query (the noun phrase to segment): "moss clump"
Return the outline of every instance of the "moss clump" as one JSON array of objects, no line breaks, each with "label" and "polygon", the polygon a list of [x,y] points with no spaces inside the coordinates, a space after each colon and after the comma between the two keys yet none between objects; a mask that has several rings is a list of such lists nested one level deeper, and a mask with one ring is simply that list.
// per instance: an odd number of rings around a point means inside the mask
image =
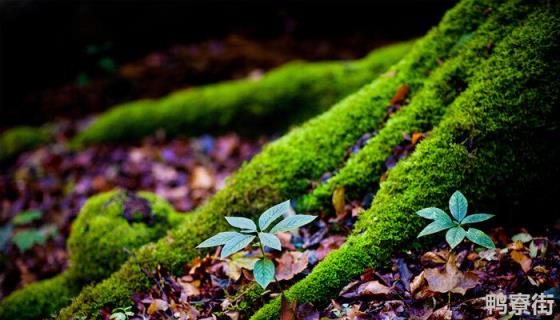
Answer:
[{"label": "moss clump", "polygon": [[[163,236],[167,230],[171,228],[168,217],[175,214],[173,208],[166,202],[149,193],[139,193],[139,196],[131,195],[117,191],[96,196],[92,198],[85,204],[73,225],[71,235],[68,241],[68,246],[71,259],[71,269],[86,282],[98,281],[104,278],[112,271],[117,269],[128,257],[126,250],[132,250],[140,246]],[[132,211],[142,208],[148,204],[149,217],[138,214],[131,213],[129,217],[125,217],[125,209]]]},{"label": "moss clump", "polygon": [[[430,206],[444,206],[446,199],[456,188],[464,191],[472,202],[480,207],[489,207],[501,203],[527,201],[527,190],[545,192],[548,188],[556,186],[560,172],[556,164],[560,151],[557,141],[560,119],[557,109],[560,98],[560,61],[557,55],[560,45],[560,21],[558,3],[553,8],[541,4],[539,9],[533,13],[496,48],[495,52],[476,75],[467,91],[455,100],[449,113],[436,128],[430,138],[421,143],[410,158],[402,161],[391,171],[386,182],[382,183],[371,208],[361,216],[353,234],[341,249],[332,253],[314,269],[311,274],[291,288],[286,294],[288,298],[303,302],[311,302],[319,306],[328,303],[330,297],[337,295],[341,287],[368,267],[380,267],[387,264],[393,252],[409,246],[425,222],[414,214],[416,210]],[[261,309],[252,319],[275,319],[279,312],[279,301],[275,300]],[[507,218],[509,209],[497,213]]]},{"label": "moss clump", "polygon": [[10,129],[4,132],[0,136],[0,162],[6,161],[14,157],[21,152],[31,149],[52,139],[52,130],[47,127],[42,127],[38,128],[22,126]]},{"label": "moss clump", "polygon": [[421,90],[428,75],[426,71],[438,68],[438,59],[449,59],[456,55],[458,50],[452,50],[467,30],[474,30],[489,18],[485,13],[495,2],[464,1],[447,15],[439,27],[433,29],[428,36],[418,43],[407,57],[392,69],[394,77],[382,77],[340,102],[327,112],[292,131],[282,138],[269,145],[248,164],[244,166],[228,180],[227,187],[218,193],[203,207],[192,214],[176,229],[170,232],[168,236],[155,243],[144,246],[136,252],[137,259],[127,261],[120,270],[99,284],[84,291],[73,301],[72,305],[62,311],[58,318],[69,319],[78,314],[84,314],[91,318],[98,317],[98,309],[107,304],[127,303],[133,291],[147,288],[148,281],[138,269],[138,260],[144,268],[153,269],[159,263],[178,274],[184,265],[202,252],[194,248],[201,240],[227,228],[221,217],[233,214],[237,215],[254,216],[270,205],[303,194],[309,187],[309,179],[317,179],[326,171],[332,170],[344,161],[346,151],[365,132],[371,132],[382,125],[387,105],[401,84],[406,82],[411,88],[412,95]]},{"label": "moss clump", "polygon": [[151,194],[142,192],[137,195],[128,194],[118,191],[114,191],[95,196],[89,199],[82,208],[78,217],[72,227],[72,231],[68,243],[70,254],[70,267],[62,274],[54,278],[35,283],[15,292],[0,302],[0,319],[35,319],[47,317],[61,308],[69,304],[72,298],[79,293],[83,285],[98,281],[106,277],[118,268],[129,256],[125,249],[132,251],[144,244],[159,238],[172,226],[172,222],[178,222],[178,215],[167,202],[161,200]]},{"label": "moss clump", "polygon": [[91,143],[112,142],[141,138],[163,128],[170,135],[190,135],[206,133],[213,131],[235,130],[242,133],[250,133],[277,130],[311,117],[326,109],[338,100],[356,90],[383,72],[390,66],[401,59],[412,47],[411,41],[375,50],[362,60],[339,62],[323,62],[315,63],[293,62],[274,70],[257,80],[237,80],[180,91],[158,100],[140,100],[117,106],[102,115],[90,126],[76,136],[73,143],[78,145]]}]

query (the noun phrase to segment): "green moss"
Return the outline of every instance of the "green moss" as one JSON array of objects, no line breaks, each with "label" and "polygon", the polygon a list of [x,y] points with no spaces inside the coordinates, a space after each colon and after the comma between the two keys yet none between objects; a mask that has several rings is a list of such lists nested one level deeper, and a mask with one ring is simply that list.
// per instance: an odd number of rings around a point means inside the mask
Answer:
[{"label": "green moss", "polygon": [[84,206],[75,222],[73,223],[71,235],[68,241],[68,247],[71,258],[71,267],[77,275],[86,282],[99,281],[118,268],[128,257],[126,250],[131,251],[140,246],[163,236],[171,226],[168,222],[168,217],[175,211],[169,204],[148,193],[139,193],[140,197],[149,201],[154,220],[149,224],[141,219],[137,222],[130,222],[123,216],[123,199],[127,196],[123,193],[116,191],[92,197]]},{"label": "green moss", "polygon": [[52,139],[52,132],[48,126],[38,128],[22,126],[10,129],[4,132],[0,136],[0,162],[8,160],[14,157],[18,154],[22,152],[33,148]]},{"label": "green moss", "polygon": [[2,300],[0,307],[0,319],[42,319],[50,316],[69,303],[74,296],[80,292],[81,287],[77,281],[72,277],[70,273],[65,273],[50,279],[28,285],[23,289],[17,291]]},{"label": "green moss", "polygon": [[[70,303],[71,299],[79,293],[83,285],[99,281],[106,277],[118,268],[129,256],[125,249],[131,252],[142,245],[159,238],[176,223],[180,222],[182,218],[176,213],[168,203],[149,193],[140,192],[136,199],[147,199],[151,212],[149,220],[145,221],[138,219],[131,222],[124,217],[123,201],[129,201],[126,194],[120,191],[114,191],[94,196],[85,203],[72,227],[72,231],[68,243],[70,254],[70,267],[62,274],[54,278],[35,283],[15,292],[0,302],[0,319],[35,319],[48,317]],[[119,293],[118,288],[114,288],[115,294]]]},{"label": "green moss", "polygon": [[355,61],[306,63],[302,62],[293,62],[270,72],[258,80],[237,80],[180,91],[158,100],[144,100],[127,103],[116,107],[100,116],[94,123],[75,138],[73,144],[77,145],[90,143],[111,142],[141,138],[162,128],[170,135],[190,135],[229,130],[235,130],[241,133],[249,133],[278,130],[313,116],[329,107],[338,100],[361,87],[383,72],[408,52],[412,45],[411,41],[375,50],[363,59]]},{"label": "green moss", "polygon": [[228,180],[226,188],[219,192],[202,208],[191,214],[181,226],[159,241],[143,247],[137,251],[135,261],[130,260],[117,272],[96,286],[81,293],[70,306],[62,311],[59,318],[68,319],[77,314],[85,314],[93,318],[97,317],[99,308],[105,305],[128,300],[132,292],[147,286],[147,279],[137,269],[139,261],[146,269],[153,269],[159,263],[179,274],[185,263],[204,252],[194,248],[200,241],[219,231],[227,229],[223,216],[233,215],[255,216],[267,207],[282,200],[295,197],[305,192],[309,187],[309,179],[316,179],[326,171],[333,170],[344,160],[347,149],[365,132],[373,131],[381,126],[387,105],[401,83],[410,84],[413,95],[421,89],[428,74],[427,70],[435,70],[439,66],[438,59],[449,59],[455,55],[452,50],[466,30],[474,30],[488,18],[484,13],[493,2],[464,1],[448,15],[440,26],[434,29],[412,49],[409,55],[392,69],[396,75],[392,77],[382,77],[335,105],[331,110],[295,129],[282,138],[269,145],[249,163],[245,165]]},{"label": "green moss", "polygon": [[[560,172],[556,164],[560,151],[556,142],[560,120],[556,109],[560,98],[560,62],[556,54],[560,48],[560,22],[558,4],[553,9],[542,5],[538,12],[532,14],[524,24],[509,35],[475,76],[469,89],[452,104],[450,112],[436,128],[430,138],[421,143],[411,157],[400,162],[390,173],[386,182],[382,183],[370,210],[361,216],[353,234],[341,249],[331,254],[314,269],[312,273],[289,290],[287,296],[300,302],[311,302],[319,306],[328,303],[330,297],[336,296],[342,287],[368,267],[380,267],[386,265],[393,252],[409,247],[425,222],[414,214],[416,210],[430,206],[443,206],[451,193],[457,189],[463,190],[473,205],[480,207],[524,200],[529,190],[545,191],[556,184]],[[252,319],[276,319],[279,311],[279,301],[275,300],[260,310]],[[497,213],[503,217],[509,214],[508,209]]]},{"label": "green moss", "polygon": [[415,95],[410,98],[411,102],[387,121],[383,129],[376,135],[370,139],[360,152],[354,154],[335,175],[325,183],[320,185],[311,193],[303,197],[298,203],[298,210],[305,211],[329,210],[331,196],[337,188],[344,187],[346,195],[349,199],[362,199],[366,192],[373,192],[377,190],[376,185],[385,169],[385,162],[392,153],[393,146],[400,144],[403,140],[403,133],[428,132],[438,123],[445,114],[449,106],[470,84],[474,76],[479,72],[483,62],[490,56],[487,52],[489,43],[495,46],[500,44],[501,40],[522,22],[524,17],[533,9],[519,1],[514,0],[494,9],[493,13],[481,27],[468,34],[468,42],[463,35],[451,49],[458,54],[443,62],[441,66],[433,71],[423,88]]}]

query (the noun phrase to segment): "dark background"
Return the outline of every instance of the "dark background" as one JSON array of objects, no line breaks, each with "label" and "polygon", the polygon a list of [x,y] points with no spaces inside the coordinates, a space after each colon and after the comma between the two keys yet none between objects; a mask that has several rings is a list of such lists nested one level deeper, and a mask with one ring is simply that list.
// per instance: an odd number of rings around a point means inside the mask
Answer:
[{"label": "dark background", "polygon": [[[74,82],[78,74],[85,71],[91,76],[106,76],[95,67],[98,62],[86,52],[90,45],[104,46],[104,54],[108,55],[117,63],[132,61],[156,50],[163,50],[174,44],[188,44],[213,39],[221,39],[232,34],[242,35],[255,41],[262,41],[273,38],[289,37],[294,44],[323,40],[344,45],[344,39],[354,38],[355,47],[353,52],[357,55],[362,55],[372,48],[384,43],[420,36],[439,21],[446,10],[453,6],[455,1],[434,0],[408,1],[207,1],[200,0],[172,1],[63,1],[11,0],[0,2],[0,129],[19,124],[39,124],[65,115],[65,110],[49,111],[38,101],[33,101],[28,98],[38,91]],[[66,115],[84,114],[90,110],[79,111],[80,106],[74,106],[75,110]],[[345,58],[335,54],[327,54],[319,58]]]}]

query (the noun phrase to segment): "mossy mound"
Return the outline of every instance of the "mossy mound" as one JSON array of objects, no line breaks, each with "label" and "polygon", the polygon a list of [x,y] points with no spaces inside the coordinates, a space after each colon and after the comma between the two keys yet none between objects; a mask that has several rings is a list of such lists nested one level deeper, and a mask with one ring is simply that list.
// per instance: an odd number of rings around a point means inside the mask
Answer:
[{"label": "mossy mound", "polygon": [[128,254],[142,245],[160,238],[165,232],[182,219],[168,203],[149,193],[141,192],[136,195],[118,191],[113,191],[92,197],[85,203],[72,227],[72,231],[68,243],[70,254],[70,266],[64,273],[54,278],[35,283],[15,292],[0,302],[0,319],[37,319],[47,317],[61,308],[69,304],[72,298],[79,293],[83,285],[98,281],[106,277],[116,270],[130,255]]},{"label": "mossy mound", "polygon": [[132,250],[144,244],[157,239],[164,235],[167,230],[171,228],[169,217],[176,214],[173,209],[168,203],[149,193],[140,192],[137,196],[118,191],[98,195],[90,199],[83,207],[78,217],[72,226],[72,230],[68,242],[68,247],[71,259],[71,269],[86,282],[97,281],[106,277],[111,270],[116,270],[129,255],[125,250]]},{"label": "mossy mound", "polygon": [[162,128],[168,135],[193,135],[233,130],[246,134],[272,132],[300,122],[325,110],[338,100],[351,93],[384,72],[393,64],[400,60],[412,47],[412,42],[406,42],[375,50],[363,59],[351,61],[316,62],[318,63],[292,62],[268,73],[259,79],[248,79],[232,81],[179,91],[158,100],[143,100],[126,103],[115,107],[97,118],[92,124],[77,135],[73,140],[74,145],[94,143],[109,143],[142,138]]},{"label": "mossy mound", "polygon": [[[310,188],[309,180],[316,180],[325,172],[344,166],[348,149],[365,133],[380,130],[387,126],[384,122],[389,102],[403,82],[410,87],[409,97],[413,101],[441,66],[441,62],[451,60],[459,56],[469,41],[469,35],[486,24],[496,24],[496,19],[506,25],[511,24],[512,19],[524,19],[527,12],[512,11],[511,15],[497,14],[501,11],[494,9],[502,6],[500,1],[477,1],[465,0],[448,13],[440,25],[432,30],[425,38],[416,44],[412,51],[385,76],[378,79],[342,101],[327,112],[292,131],[282,138],[267,146],[262,152],[230,178],[225,188],[214,196],[207,204],[192,214],[176,229],[160,241],[142,247],[136,254],[136,261],[129,260],[113,275],[94,287],[87,288],[74,301],[71,306],[62,311],[58,318],[69,319],[76,315],[84,315],[95,318],[99,309],[107,304],[118,305],[128,305],[131,292],[145,289],[148,282],[137,262],[142,261],[141,268],[154,269],[158,263],[177,273],[181,272],[183,266],[193,258],[204,253],[194,248],[201,240],[227,228],[223,215],[242,215],[253,217],[267,207],[286,199],[299,197]],[[448,98],[438,99],[445,107],[454,100],[457,94]],[[446,113],[438,107],[439,119]],[[485,50],[479,54],[493,55]]]},{"label": "mossy mound", "polygon": [[8,130],[0,134],[0,162],[4,162],[13,158],[20,153],[38,146],[51,140],[53,136],[52,131],[48,126],[38,128],[22,126],[23,127],[16,127]]}]

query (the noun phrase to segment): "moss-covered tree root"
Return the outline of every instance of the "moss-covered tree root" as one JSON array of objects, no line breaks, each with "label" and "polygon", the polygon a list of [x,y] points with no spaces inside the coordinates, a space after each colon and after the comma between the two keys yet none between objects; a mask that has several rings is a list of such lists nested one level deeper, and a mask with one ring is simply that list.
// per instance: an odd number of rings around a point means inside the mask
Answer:
[{"label": "moss-covered tree root", "polygon": [[493,47],[499,46],[503,38],[522,22],[529,12],[535,9],[526,1],[510,1],[494,8],[494,13],[478,29],[464,35],[459,42],[452,50],[460,53],[442,62],[441,67],[435,69],[425,83],[424,87],[409,99],[410,103],[389,119],[382,130],[368,140],[367,144],[358,152],[352,155],[340,170],[336,174],[298,201],[298,209],[306,212],[328,209],[333,192],[340,187],[344,187],[346,196],[351,199],[360,199],[368,192],[375,192],[377,183],[385,170],[385,162],[391,155],[393,147],[403,142],[403,132],[411,135],[415,132],[428,132],[439,122],[449,106],[470,85],[473,78],[480,70],[483,62],[492,55],[489,44]]},{"label": "moss-covered tree root", "polygon": [[69,304],[72,298],[79,293],[83,285],[98,281],[108,276],[120,266],[128,257],[125,249],[132,251],[144,244],[159,238],[173,225],[179,222],[182,218],[174,212],[171,206],[166,202],[149,193],[141,193],[137,196],[118,191],[98,195],[89,199],[81,210],[79,215],[72,227],[72,232],[68,242],[70,254],[70,267],[62,274],[50,279],[34,283],[15,292],[0,302],[0,319],[39,319],[46,318]]},{"label": "moss-covered tree root", "polygon": [[[162,129],[171,134],[191,135],[232,130],[248,133],[262,132],[263,129],[269,130],[280,129],[313,116],[370,81],[401,59],[412,47],[413,42],[409,41],[374,50],[367,56],[356,61],[310,62],[294,62],[265,74],[260,80],[241,80],[178,91],[158,100],[141,100],[124,103],[100,115],[94,123],[76,136],[71,143],[72,147],[92,143],[106,143],[137,139]],[[0,134],[0,162],[8,161],[21,153],[53,139],[51,124],[41,127],[16,127]]]},{"label": "moss-covered tree root", "polygon": [[[414,214],[416,210],[430,206],[445,207],[445,201],[455,189],[464,191],[475,209],[499,207],[499,203],[532,201],[526,197],[528,190],[545,190],[558,185],[559,170],[556,163],[560,154],[558,142],[560,118],[558,107],[560,100],[560,61],[558,57],[560,46],[560,21],[557,3],[554,8],[543,6],[509,36],[484,65],[466,92],[453,103],[451,113],[444,118],[428,139],[420,143],[415,153],[409,158],[400,162],[389,174],[387,181],[382,184],[370,209],[361,216],[353,234],[341,249],[332,253],[305,278],[285,293],[287,298],[322,306],[353,278],[369,267],[380,267],[386,265],[393,252],[408,248],[425,222]],[[252,319],[277,319],[281,303],[276,299],[255,314]],[[496,214],[504,216],[509,214],[508,210]]]},{"label": "moss-covered tree root", "polygon": [[29,150],[52,140],[53,136],[51,125],[46,125],[41,127],[33,127],[23,126],[10,129],[0,134],[0,163],[10,160],[22,152]]},{"label": "moss-covered tree root", "polygon": [[398,44],[375,50],[364,58],[356,61],[308,63],[294,62],[265,74],[261,79],[232,81],[180,91],[158,100],[144,100],[127,103],[116,107],[100,116],[91,125],[76,136],[74,140],[74,144],[113,142],[141,138],[154,132],[159,129],[163,129],[170,135],[191,135],[228,130],[235,130],[242,133],[253,133],[281,129],[320,113],[342,98],[369,82],[403,57],[411,49],[412,41]]},{"label": "moss-covered tree root", "polygon": [[158,263],[176,273],[180,272],[185,263],[204,252],[194,249],[200,241],[219,231],[227,229],[223,216],[233,214],[237,215],[254,216],[267,207],[282,200],[295,197],[305,192],[309,187],[309,179],[317,179],[326,171],[332,170],[344,161],[346,151],[365,132],[370,132],[381,127],[387,106],[400,84],[407,83],[413,93],[421,89],[428,75],[427,70],[435,70],[438,66],[438,59],[449,59],[458,53],[451,49],[458,44],[465,33],[476,29],[492,13],[486,14],[488,8],[494,5],[493,1],[475,1],[467,0],[447,14],[440,26],[432,30],[429,35],[412,50],[408,57],[392,69],[393,77],[382,77],[348,97],[324,114],[310,121],[269,145],[248,164],[244,166],[228,180],[227,187],[215,195],[206,205],[187,217],[185,222],[160,241],[143,247],[136,252],[136,259],[127,261],[119,271],[98,285],[86,288],[73,302],[71,306],[63,310],[58,318],[67,319],[81,315],[91,318],[99,317],[98,309],[106,305],[129,305],[131,292],[147,289],[148,281],[141,271],[141,267],[153,270]]}]

